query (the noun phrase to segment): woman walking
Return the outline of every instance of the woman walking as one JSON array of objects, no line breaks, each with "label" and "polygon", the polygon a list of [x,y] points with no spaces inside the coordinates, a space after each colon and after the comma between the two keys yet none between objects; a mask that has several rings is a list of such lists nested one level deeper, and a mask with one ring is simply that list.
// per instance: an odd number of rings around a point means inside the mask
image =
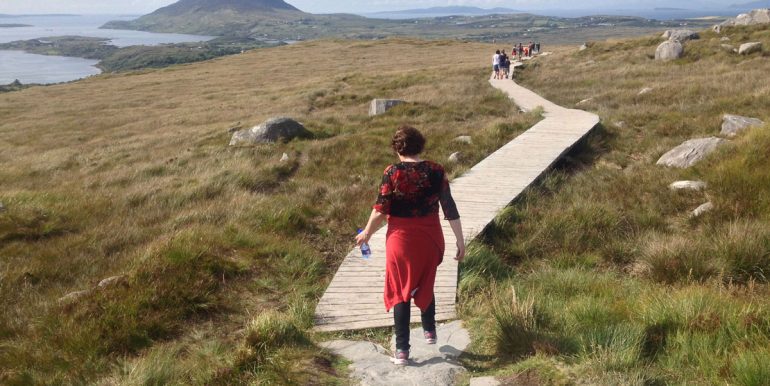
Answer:
[{"label": "woman walking", "polygon": [[447,177],[442,166],[436,163],[420,159],[420,155],[424,147],[425,139],[417,129],[407,126],[401,126],[392,138],[392,147],[399,157],[400,162],[388,166],[385,170],[377,199],[365,230],[356,237],[357,246],[367,241],[386,218],[388,223],[386,242],[386,269],[384,293],[384,301],[387,311],[393,309],[396,340],[395,364],[404,365],[408,364],[410,346],[409,337],[411,299],[421,311],[421,319],[425,339],[428,344],[436,344],[436,335],[434,283],[438,266],[443,261],[444,239],[439,217],[439,204],[455,235],[457,248],[456,260],[461,263],[465,254],[465,246],[459,214],[451,194]]}]

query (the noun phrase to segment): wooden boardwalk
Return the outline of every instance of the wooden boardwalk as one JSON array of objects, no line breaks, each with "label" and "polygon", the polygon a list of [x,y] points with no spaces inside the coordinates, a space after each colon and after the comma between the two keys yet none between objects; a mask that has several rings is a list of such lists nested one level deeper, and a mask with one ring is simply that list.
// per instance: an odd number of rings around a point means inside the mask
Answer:
[{"label": "wooden boardwalk", "polygon": [[[544,119],[476,165],[469,171],[451,182],[451,189],[460,214],[467,243],[479,234],[495,217],[500,211],[520,195],[599,123],[598,115],[579,110],[566,109],[550,102],[510,80],[490,80],[491,85],[506,93],[522,110],[529,111],[541,106],[544,111]],[[315,314],[316,331],[336,331],[393,326],[393,316],[384,309],[383,294],[385,270],[385,226],[371,237],[370,245],[373,257],[367,260],[362,258],[356,248],[347,255],[317,306]],[[444,262],[439,267],[435,287],[437,320],[448,320],[456,318],[455,309],[458,269],[458,264],[453,258],[456,253],[455,239],[447,221],[442,221],[446,243]],[[412,322],[419,322],[419,309],[412,306]]]}]

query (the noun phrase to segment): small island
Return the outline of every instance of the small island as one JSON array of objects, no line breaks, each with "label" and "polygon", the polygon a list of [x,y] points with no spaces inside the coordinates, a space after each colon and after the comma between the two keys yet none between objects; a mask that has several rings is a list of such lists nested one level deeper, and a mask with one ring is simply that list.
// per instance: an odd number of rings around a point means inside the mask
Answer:
[{"label": "small island", "polygon": [[0,24],[0,28],[15,28],[28,27],[32,27],[32,25],[22,24]]}]

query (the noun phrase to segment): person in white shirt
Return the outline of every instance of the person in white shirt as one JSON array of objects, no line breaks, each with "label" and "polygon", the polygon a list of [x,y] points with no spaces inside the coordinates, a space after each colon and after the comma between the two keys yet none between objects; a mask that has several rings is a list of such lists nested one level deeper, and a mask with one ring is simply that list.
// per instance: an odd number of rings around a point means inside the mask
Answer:
[{"label": "person in white shirt", "polygon": [[500,60],[501,56],[499,50],[497,50],[495,54],[493,56],[493,63],[494,79],[501,79],[500,76],[501,72],[500,71]]}]

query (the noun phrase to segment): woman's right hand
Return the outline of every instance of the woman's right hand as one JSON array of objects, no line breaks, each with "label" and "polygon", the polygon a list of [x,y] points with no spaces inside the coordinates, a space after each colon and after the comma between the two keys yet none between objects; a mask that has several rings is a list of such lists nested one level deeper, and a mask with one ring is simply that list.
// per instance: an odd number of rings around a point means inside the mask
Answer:
[{"label": "woman's right hand", "polygon": [[465,256],[465,252],[466,252],[465,248],[465,244],[463,240],[458,240],[456,243],[457,249],[457,253],[455,259],[457,261],[460,263],[462,262]]},{"label": "woman's right hand", "polygon": [[359,247],[365,242],[368,242],[369,237],[368,236],[368,232],[364,231],[360,232],[362,233],[357,234],[355,239],[356,241],[356,246]]}]

